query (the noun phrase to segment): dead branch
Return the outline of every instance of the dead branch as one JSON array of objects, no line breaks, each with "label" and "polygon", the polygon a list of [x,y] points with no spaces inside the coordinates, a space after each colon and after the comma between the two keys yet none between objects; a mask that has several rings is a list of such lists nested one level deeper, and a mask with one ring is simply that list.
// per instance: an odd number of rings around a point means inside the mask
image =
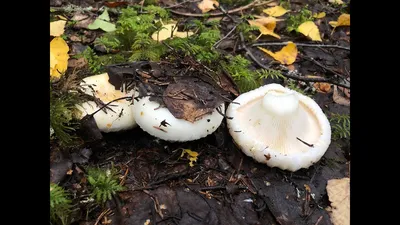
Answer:
[{"label": "dead branch", "polygon": [[[315,44],[297,43],[293,43],[297,46],[308,47],[313,47],[330,48],[335,48],[350,51],[350,47],[346,47],[337,45],[333,45]],[[265,43],[256,43],[251,46],[251,47],[264,46],[281,46],[286,45],[290,42],[269,42]]]},{"label": "dead branch", "polygon": [[[274,1],[275,0],[270,0],[265,2],[259,3],[258,4],[259,0],[255,0],[247,5],[234,9],[228,11],[225,13],[230,14],[235,13],[241,11],[254,7],[262,6],[270,3]],[[206,17],[204,16],[211,17],[220,16],[224,15],[224,12],[220,12],[207,14],[197,14],[181,12],[174,10],[170,10],[172,13],[184,16],[195,17]]]},{"label": "dead branch", "polygon": [[[350,84],[347,80],[337,81],[331,79],[325,78],[319,77],[321,78],[308,77],[304,77],[302,76],[298,73],[290,73],[285,71],[281,71],[283,76],[296,80],[298,80],[306,82],[323,82],[337,85],[338,86],[350,89]],[[255,63],[259,66],[264,69],[270,69],[270,68],[261,63],[252,53],[249,48],[245,45],[244,41],[244,37],[242,33],[240,33],[241,45],[241,46]]]},{"label": "dead branch", "polygon": [[167,9],[178,7],[181,6],[186,3],[193,3],[201,1],[202,0],[187,0],[183,1],[183,2],[172,5],[170,5],[162,8]]}]

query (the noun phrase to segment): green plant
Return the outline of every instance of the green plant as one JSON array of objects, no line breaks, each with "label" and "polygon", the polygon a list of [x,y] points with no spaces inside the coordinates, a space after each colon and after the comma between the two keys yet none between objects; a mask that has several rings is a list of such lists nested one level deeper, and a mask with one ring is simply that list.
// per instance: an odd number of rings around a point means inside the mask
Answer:
[{"label": "green plant", "polygon": [[55,137],[59,140],[61,144],[67,145],[73,143],[74,137],[71,133],[75,130],[75,126],[78,124],[74,122],[76,110],[75,104],[79,101],[77,96],[75,93],[71,92],[62,93],[54,91],[52,86],[50,83],[50,127],[53,129]]},{"label": "green plant", "polygon": [[89,47],[87,47],[83,52],[74,56],[74,58],[80,58],[82,57],[86,59],[88,64],[88,66],[91,72],[95,74],[98,73],[103,72],[104,69],[101,60],[100,60],[98,55],[94,52],[94,50]]},{"label": "green plant", "polygon": [[107,201],[112,199],[112,195],[113,195],[120,191],[124,190],[124,187],[118,183],[118,177],[114,168],[105,170],[106,169],[94,168],[89,168],[88,170],[87,179],[91,187],[91,195],[99,204],[103,204]]},{"label": "green plant", "polygon": [[261,79],[269,79],[267,78],[274,79],[283,79],[285,80],[286,78],[280,71],[271,69],[259,69],[261,70],[257,70],[256,72]]},{"label": "green plant", "polygon": [[166,50],[166,46],[152,39],[146,34],[142,33],[138,33],[135,38],[133,43],[131,47],[132,53],[131,57],[130,55],[130,60],[134,61],[141,60],[145,60],[158,61],[163,54],[164,54]]},{"label": "green plant", "polygon": [[307,21],[312,21],[314,20],[312,12],[308,9],[308,5],[307,5],[301,9],[301,11],[295,14],[292,14],[288,16],[287,21],[287,25],[286,29],[288,32],[297,31],[297,28],[303,23]]},{"label": "green plant", "polygon": [[311,97],[312,95],[308,93],[299,87],[298,82],[294,80],[290,79],[288,79],[287,82],[287,88],[288,88],[295,91],[300,93],[301,94]]},{"label": "green plant", "polygon": [[113,33],[105,33],[104,35],[96,39],[94,43],[96,45],[101,45],[105,47],[107,51],[108,51],[112,50],[117,49],[120,47],[121,43],[118,38],[117,39]]},{"label": "green plant", "polygon": [[344,115],[333,113],[331,113],[330,117],[328,117],[331,124],[332,132],[332,139],[335,140],[346,138],[344,139],[350,138],[350,116],[347,114],[342,114]]},{"label": "green plant", "polygon": [[267,69],[251,70],[249,67],[252,63],[241,55],[237,55],[235,56],[227,56],[227,60],[229,63],[224,62],[220,65],[227,71],[238,86],[241,93],[246,92],[257,88],[262,85],[262,79],[270,78],[275,79],[287,79],[279,71],[271,69],[265,70]]},{"label": "green plant", "polygon": [[71,212],[71,201],[68,197],[67,193],[63,188],[56,184],[52,183],[50,183],[50,217],[51,221],[57,224],[61,223],[61,224],[65,225],[69,223],[68,222],[69,216]]}]

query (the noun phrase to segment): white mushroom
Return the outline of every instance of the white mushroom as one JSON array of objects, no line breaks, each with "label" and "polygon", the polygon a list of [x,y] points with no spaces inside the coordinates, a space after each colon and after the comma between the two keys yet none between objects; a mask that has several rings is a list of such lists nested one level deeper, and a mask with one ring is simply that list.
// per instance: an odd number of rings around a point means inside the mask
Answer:
[{"label": "white mushroom", "polygon": [[[209,114],[204,115],[201,119],[191,122],[184,119],[176,119],[173,115],[166,107],[160,107],[159,103],[149,100],[150,97],[145,97],[134,103],[134,116],[138,125],[146,132],[158,138],[169,141],[176,141],[180,142],[196,140],[207,136],[215,131],[220,125],[224,117],[215,110]],[[221,104],[221,110],[224,111],[224,104]]]},{"label": "white mushroom", "polygon": [[[113,102],[105,108],[94,114],[94,118],[100,131],[107,133],[131,129],[137,126],[135,120],[130,101],[124,99]],[[103,73],[103,74],[91,76],[83,79],[80,85],[82,89],[86,94],[94,96],[100,99],[105,104],[122,97],[132,97],[134,91],[125,92],[120,90],[116,90],[114,86],[109,81],[109,77],[107,73]],[[93,101],[88,101],[76,107],[81,111],[81,118],[88,114],[91,114],[101,108]]]},{"label": "white mushroom", "polygon": [[329,146],[331,141],[331,128],[328,120],[316,102],[310,98],[292,90],[285,88],[278,84],[269,84],[241,95],[234,100],[229,106],[226,113],[227,117],[233,117],[233,119],[228,119],[227,124],[229,131],[235,142],[244,153],[259,162],[264,163],[271,167],[277,167],[284,170],[295,171],[303,168],[307,168],[321,159]]}]

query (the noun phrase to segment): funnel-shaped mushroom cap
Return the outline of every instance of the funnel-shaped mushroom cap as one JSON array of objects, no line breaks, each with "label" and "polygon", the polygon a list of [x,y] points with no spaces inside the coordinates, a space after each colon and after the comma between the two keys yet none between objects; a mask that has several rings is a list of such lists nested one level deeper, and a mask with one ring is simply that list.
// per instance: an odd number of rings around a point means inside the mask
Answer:
[{"label": "funnel-shaped mushroom cap", "polygon": [[[131,101],[123,99],[112,103],[102,110],[93,115],[99,129],[103,132],[114,132],[133,128],[137,125],[134,118],[134,114],[131,107]],[[109,77],[107,73],[103,73],[103,74],[91,76],[84,79],[83,80],[80,85],[85,93],[96,97],[106,104],[116,99],[123,97],[132,97],[134,91],[125,92],[120,90],[116,90],[114,86],[109,81]],[[90,114],[96,111],[100,108],[94,101],[88,101],[76,107],[82,112],[82,119],[85,115]]]},{"label": "funnel-shaped mushroom cap", "polygon": [[307,168],[319,160],[323,156],[330,144],[331,140],[331,128],[328,120],[316,102],[310,98],[292,90],[285,88],[278,84],[269,84],[241,95],[234,100],[229,106],[226,113],[228,117],[234,117],[227,120],[228,129],[235,142],[244,153],[259,162],[264,163],[271,167],[277,167],[284,170],[295,171],[303,168]]},{"label": "funnel-shaped mushroom cap", "polygon": [[[153,136],[157,137],[164,140],[182,142],[196,140],[207,136],[208,135],[213,133],[220,125],[224,117],[215,110],[211,113],[203,116],[199,119],[193,122],[188,121],[184,119],[176,119],[173,115],[166,107],[160,107],[159,103],[149,100],[150,97],[145,97],[133,104],[135,116],[137,124],[145,131]],[[220,107],[223,112],[224,110],[224,104],[222,103]]]}]

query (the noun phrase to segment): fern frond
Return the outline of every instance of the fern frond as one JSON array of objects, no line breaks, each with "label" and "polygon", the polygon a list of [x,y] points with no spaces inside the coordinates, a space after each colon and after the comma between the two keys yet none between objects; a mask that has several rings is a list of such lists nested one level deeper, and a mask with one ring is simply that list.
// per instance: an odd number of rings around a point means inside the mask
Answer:
[{"label": "fern frond", "polygon": [[64,189],[56,184],[52,183],[50,183],[50,219],[54,222],[61,221],[62,224],[67,224],[67,221],[71,212],[71,201],[68,197],[68,195]]}]

